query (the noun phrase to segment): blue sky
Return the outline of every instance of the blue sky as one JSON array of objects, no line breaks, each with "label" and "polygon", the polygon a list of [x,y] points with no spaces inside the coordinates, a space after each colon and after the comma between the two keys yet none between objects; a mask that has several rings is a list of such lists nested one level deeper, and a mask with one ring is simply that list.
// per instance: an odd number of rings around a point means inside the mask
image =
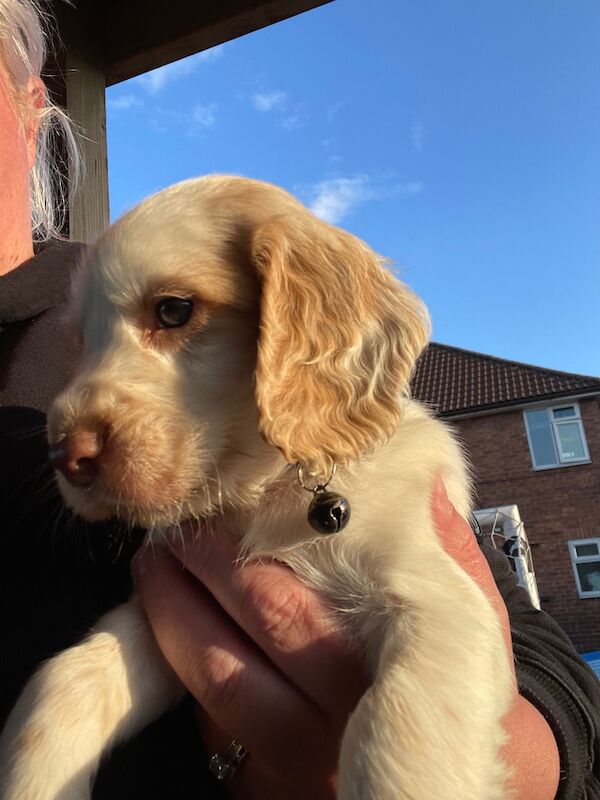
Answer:
[{"label": "blue sky", "polygon": [[600,376],[600,4],[595,0],[418,0],[337,0],[329,5],[110,88],[107,94],[111,211],[114,218],[148,194],[181,179],[213,172],[230,172],[273,181],[290,190],[323,217],[350,230],[393,261],[393,270],[414,288],[430,307],[436,341],[498,356],[573,372]]}]

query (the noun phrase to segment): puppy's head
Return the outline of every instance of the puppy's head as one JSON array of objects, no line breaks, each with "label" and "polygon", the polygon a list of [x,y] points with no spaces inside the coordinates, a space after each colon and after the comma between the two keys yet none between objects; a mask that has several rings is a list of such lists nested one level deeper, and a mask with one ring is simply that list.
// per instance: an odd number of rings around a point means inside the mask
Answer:
[{"label": "puppy's head", "polygon": [[236,506],[254,502],[284,463],[302,462],[317,477],[328,474],[333,463],[344,464],[360,458],[392,434],[398,420],[400,395],[406,391],[412,368],[428,337],[427,315],[420,301],[383,267],[379,258],[360,240],[319,220],[287,193],[267,184],[234,177],[212,177],[182,183],[145,201],[110,229],[94,248],[76,284],[71,316],[82,337],[82,356],[78,373],[48,414],[51,455],[66,502],[85,517],[99,519],[116,514],[140,525],[169,524],[186,516],[210,514],[223,505]]}]

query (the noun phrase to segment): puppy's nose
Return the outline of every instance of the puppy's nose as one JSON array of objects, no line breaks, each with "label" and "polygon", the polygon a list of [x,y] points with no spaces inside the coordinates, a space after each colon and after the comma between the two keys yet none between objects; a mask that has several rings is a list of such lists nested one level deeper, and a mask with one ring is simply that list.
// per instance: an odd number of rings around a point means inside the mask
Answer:
[{"label": "puppy's nose", "polygon": [[59,470],[72,485],[86,488],[92,485],[98,473],[98,457],[103,450],[103,435],[97,432],[82,430],[71,434],[49,448],[49,462],[54,469]]}]

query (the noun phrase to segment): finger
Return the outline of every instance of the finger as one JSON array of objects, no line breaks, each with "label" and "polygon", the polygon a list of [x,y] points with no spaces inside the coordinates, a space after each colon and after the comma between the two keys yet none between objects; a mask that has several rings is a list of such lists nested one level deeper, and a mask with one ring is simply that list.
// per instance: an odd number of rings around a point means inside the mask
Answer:
[{"label": "finger", "polygon": [[311,758],[332,758],[331,730],[322,713],[291,685],[221,609],[207,591],[182,570],[180,563],[162,548],[155,553],[147,549],[134,558],[134,576],[141,599],[161,650],[182,681],[219,727],[265,761],[292,770],[300,767],[307,749],[306,732],[310,732]]},{"label": "finger", "polygon": [[[337,760],[323,766],[307,760],[302,772],[295,773],[293,782],[290,778],[290,773],[282,770],[280,765],[274,762],[268,763],[257,753],[248,752],[247,756],[236,771],[234,777],[228,781],[228,788],[232,797],[241,800],[264,800],[264,798],[280,798],[284,797],[288,800],[305,800],[309,797],[313,800],[333,800],[337,797],[336,784]],[[233,738],[220,728],[200,706],[196,704],[196,718],[202,739],[209,754],[219,754],[226,753]]]},{"label": "finger", "polygon": [[227,779],[227,785],[233,797],[237,797],[241,791],[245,800],[247,794],[246,787],[247,783],[263,782],[262,774],[263,770],[260,763],[260,757],[257,759],[256,752],[251,754],[246,745],[241,742],[214,722],[199,703],[194,703],[194,713],[200,736],[208,754],[209,762],[213,755],[223,755],[227,753],[233,741],[240,743],[246,751],[244,758],[237,766],[234,774]]},{"label": "finger", "polygon": [[508,649],[512,649],[507,608],[498,589],[490,567],[469,524],[456,510],[449,499],[442,479],[439,475],[434,482],[431,499],[433,514],[437,532],[446,551],[484,592],[500,619]]},{"label": "finger", "polygon": [[433,514],[437,532],[447,553],[453,557],[467,573],[479,584],[483,583],[487,584],[494,583],[491,571],[469,524],[456,510],[449,499],[442,478],[438,475],[434,483],[431,499]]},{"label": "finger", "polygon": [[367,687],[365,671],[359,658],[326,609],[317,593],[302,584],[289,568],[275,562],[249,562],[240,567],[237,558],[237,546],[223,530],[197,532],[188,527],[170,539],[171,550],[190,572],[202,582],[225,610],[295,685],[332,717],[348,717]]}]

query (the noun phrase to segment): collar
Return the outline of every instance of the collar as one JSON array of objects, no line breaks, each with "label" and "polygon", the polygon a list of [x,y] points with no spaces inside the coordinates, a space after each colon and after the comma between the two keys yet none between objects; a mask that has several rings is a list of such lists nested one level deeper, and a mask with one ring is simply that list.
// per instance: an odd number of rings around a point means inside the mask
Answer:
[{"label": "collar", "polygon": [[27,320],[64,301],[68,296],[72,275],[81,260],[86,247],[80,243],[51,240],[42,244],[34,256],[6,274],[0,277],[0,328],[6,325]]}]

